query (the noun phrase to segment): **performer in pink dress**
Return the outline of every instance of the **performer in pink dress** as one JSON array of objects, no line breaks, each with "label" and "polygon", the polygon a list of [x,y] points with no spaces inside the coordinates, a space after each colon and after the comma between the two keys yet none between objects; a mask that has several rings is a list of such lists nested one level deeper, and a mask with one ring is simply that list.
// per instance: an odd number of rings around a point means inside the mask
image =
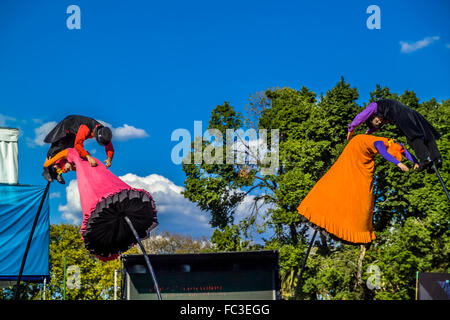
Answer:
[{"label": "performer in pink dress", "polygon": [[67,155],[69,166],[76,168],[77,181],[83,215],[81,233],[87,249],[103,261],[116,259],[120,254],[135,245],[137,241],[124,217],[129,217],[141,240],[147,238],[150,231],[158,225],[155,203],[151,195],[145,190],[132,188],[115,175],[96,158],[97,166],[91,166],[90,162],[82,158],[74,148],[69,148]]}]

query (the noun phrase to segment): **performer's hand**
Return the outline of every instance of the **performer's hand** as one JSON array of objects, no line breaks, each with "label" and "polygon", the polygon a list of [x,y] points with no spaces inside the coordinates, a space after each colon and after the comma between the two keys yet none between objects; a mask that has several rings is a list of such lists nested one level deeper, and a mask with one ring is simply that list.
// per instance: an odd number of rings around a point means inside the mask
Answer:
[{"label": "performer's hand", "polygon": [[413,168],[415,169],[413,170],[418,170],[419,166],[420,165],[416,163],[416,165],[415,163]]},{"label": "performer's hand", "polygon": [[111,158],[108,157],[104,162],[105,162],[105,166],[109,168],[111,165],[111,160],[112,162]]},{"label": "performer's hand", "polygon": [[92,167],[93,167],[97,166],[97,162],[96,161],[92,156],[88,155],[86,157]]},{"label": "performer's hand", "polygon": [[349,140],[353,134],[353,131],[349,131],[347,137],[346,141],[347,140]]},{"label": "performer's hand", "polygon": [[400,161],[397,165],[401,170],[405,172],[409,171],[409,168],[405,165],[402,163]]},{"label": "performer's hand", "polygon": [[66,162],[65,166],[64,164],[64,168],[67,172],[70,171],[76,171],[76,169],[75,164],[69,163],[71,162]]}]

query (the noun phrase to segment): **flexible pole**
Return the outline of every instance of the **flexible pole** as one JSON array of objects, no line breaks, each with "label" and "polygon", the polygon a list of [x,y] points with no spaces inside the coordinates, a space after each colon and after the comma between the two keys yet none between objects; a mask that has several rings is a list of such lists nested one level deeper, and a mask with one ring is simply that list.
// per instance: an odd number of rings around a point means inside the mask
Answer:
[{"label": "flexible pole", "polygon": [[438,178],[447,197],[447,198],[450,202],[450,196],[445,184],[435,163],[433,163],[432,167],[435,171]]},{"label": "flexible pole", "polygon": [[34,232],[39,218],[40,213],[42,209],[44,201],[48,192],[50,185],[51,182],[48,182],[43,195],[36,215],[34,220],[30,234],[28,240],[24,255],[22,261],[16,285],[15,298],[16,301],[19,297],[19,291],[20,283],[22,276],[27,257],[28,253],[31,243]]},{"label": "flexible pole", "polygon": [[46,287],[47,279],[48,278],[44,277],[43,292],[43,300],[46,300]]},{"label": "flexible pole", "polygon": [[300,292],[302,279],[307,260],[312,246],[317,233],[317,229],[316,228],[312,236],[309,244],[304,258],[302,264],[299,276],[298,277],[297,285],[295,291],[294,300],[296,300]]},{"label": "flexible pole", "polygon": [[415,300],[418,300],[418,276],[419,272],[417,270],[416,272],[416,285],[415,296]]},{"label": "flexible pole", "polygon": [[67,263],[66,256],[64,256],[63,263],[63,300],[66,300],[66,296],[67,280]]},{"label": "flexible pole", "polygon": [[117,276],[118,270],[114,270],[114,299],[112,300],[117,300]]},{"label": "flexible pole", "polygon": [[124,218],[127,223],[132,231],[143,253],[146,264],[149,272],[153,280],[155,288],[158,298],[158,300],[162,300],[161,294],[159,288],[159,286],[148,256],[142,243],[132,223],[129,218],[126,215]]}]

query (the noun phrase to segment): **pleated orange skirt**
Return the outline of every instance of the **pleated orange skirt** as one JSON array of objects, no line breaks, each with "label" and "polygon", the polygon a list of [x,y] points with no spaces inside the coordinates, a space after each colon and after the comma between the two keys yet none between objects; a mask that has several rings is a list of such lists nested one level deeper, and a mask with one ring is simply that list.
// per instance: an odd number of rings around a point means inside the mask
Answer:
[{"label": "pleated orange skirt", "polygon": [[355,243],[368,243],[376,238],[372,224],[374,202],[373,187],[374,157],[378,152],[374,145],[374,141],[382,141],[387,145],[388,139],[369,135],[358,135],[350,140],[340,156],[330,169],[315,185],[297,208],[298,212],[314,224],[324,229],[331,234],[347,242]]}]

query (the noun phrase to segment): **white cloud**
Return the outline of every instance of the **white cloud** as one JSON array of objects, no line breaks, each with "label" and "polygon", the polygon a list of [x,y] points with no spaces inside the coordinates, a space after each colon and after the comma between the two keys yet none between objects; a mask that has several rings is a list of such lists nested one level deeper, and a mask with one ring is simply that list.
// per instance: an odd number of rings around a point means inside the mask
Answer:
[{"label": "white cloud", "polygon": [[51,199],[55,198],[59,198],[61,197],[61,193],[59,192],[52,192],[51,194],[50,192],[49,198]]},{"label": "white cloud", "polygon": [[148,135],[145,130],[136,128],[134,126],[130,126],[130,125],[125,124],[121,127],[116,128],[112,128],[114,140],[115,139],[119,141],[122,141],[139,138],[143,138],[148,137]]},{"label": "white cloud", "polygon": [[266,230],[263,234],[258,234],[256,231],[258,225],[258,227],[262,226],[267,219],[267,212],[270,208],[274,208],[274,204],[267,204],[260,200],[256,202],[257,212],[255,206],[255,195],[247,195],[244,199],[239,205],[236,209],[235,216],[235,222],[236,224],[240,222],[244,219],[252,215],[256,217],[255,221],[255,225],[249,230],[249,236],[253,237],[253,240],[259,240],[263,237],[270,237],[272,231],[270,229]]},{"label": "white cloud", "polygon": [[11,117],[1,114],[0,115],[0,127],[4,127],[7,126],[7,121],[10,122],[15,122],[16,120],[15,118]]},{"label": "white cloud", "polygon": [[235,217],[236,223],[249,216],[250,216],[250,214],[254,213],[255,207],[255,202],[254,204],[255,196],[253,195],[247,195],[243,200],[238,206],[236,209],[235,213]]},{"label": "white cloud", "polygon": [[27,144],[31,147],[35,146],[35,145],[39,146],[43,146],[46,144],[44,140],[46,136],[57,124],[57,122],[53,121],[49,122],[47,122],[43,124],[39,127],[34,129],[35,134],[35,138],[33,139],[28,138],[27,140]]},{"label": "white cloud", "polygon": [[195,236],[206,235],[210,235],[212,230],[209,224],[209,218],[208,213],[202,212],[196,205],[185,198],[181,193],[185,189],[175,184],[167,178],[156,174],[152,174],[146,177],[140,177],[134,174],[128,173],[120,178],[132,187],[147,190],[153,197],[156,203],[156,207],[158,211],[159,230],[180,233],[192,234]]},{"label": "white cloud", "polygon": [[[158,212],[159,230],[164,231],[168,231],[173,233],[190,234],[195,237],[204,235],[209,237],[212,233],[212,229],[208,223],[209,219],[208,214],[200,210],[196,205],[185,198],[181,193],[184,188],[175,184],[167,178],[156,174],[152,174],[145,177],[141,177],[131,173],[119,177],[131,187],[148,191],[152,196],[156,203],[156,208]],[[66,188],[66,204],[60,205],[58,209],[62,214],[63,219],[74,224],[79,224],[82,220],[81,204],[76,180],[72,180]]]},{"label": "white cloud", "polygon": [[438,36],[435,36],[431,37],[427,37],[421,40],[411,43],[400,41],[401,48],[401,52],[404,53],[411,53],[415,51],[425,47],[440,39],[440,37]]},{"label": "white cloud", "polygon": [[130,125],[126,124],[122,126],[115,128],[110,124],[101,120],[97,120],[105,126],[110,128],[111,130],[113,135],[113,139],[119,141],[124,141],[132,139],[143,138],[145,138],[149,136],[145,130],[144,129],[140,129]]},{"label": "white cloud", "polygon": [[62,218],[70,223],[75,224],[80,224],[82,220],[81,203],[77,184],[77,180],[71,180],[69,184],[66,188],[66,199],[67,203],[64,205],[59,205],[58,209],[62,214]]}]

